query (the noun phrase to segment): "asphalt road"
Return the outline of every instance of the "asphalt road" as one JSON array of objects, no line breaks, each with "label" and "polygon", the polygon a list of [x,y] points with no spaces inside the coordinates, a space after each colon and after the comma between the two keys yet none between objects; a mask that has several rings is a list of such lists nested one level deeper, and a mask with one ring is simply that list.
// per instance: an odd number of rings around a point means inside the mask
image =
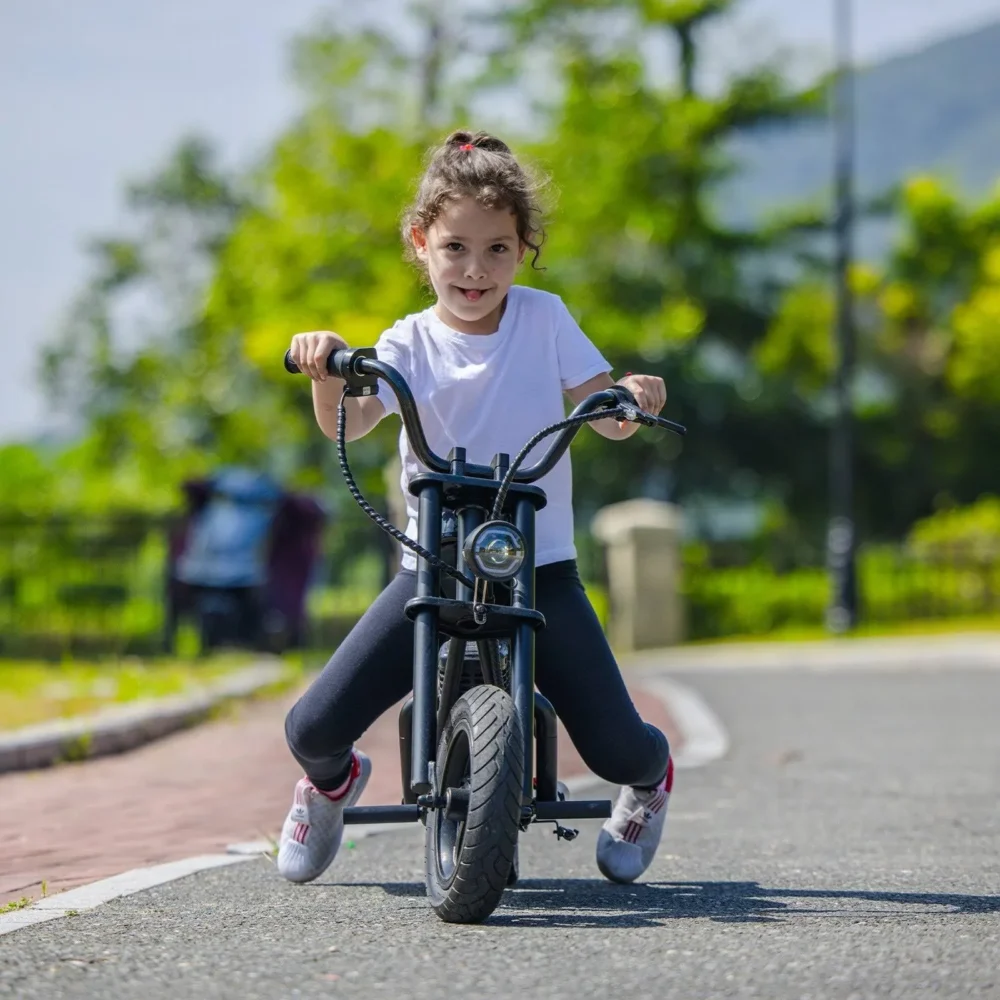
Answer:
[{"label": "asphalt road", "polygon": [[716,671],[677,678],[701,691],[729,729],[729,757],[703,768],[678,772],[664,844],[644,883],[624,888],[603,882],[592,861],[597,824],[586,824],[573,844],[557,842],[549,826],[536,826],[521,842],[522,881],[484,927],[441,924],[423,899],[421,827],[360,841],[318,882],[304,888],[285,884],[264,859],[212,871],[0,938],[0,995],[24,998],[206,998],[379,997],[710,998],[1000,998],[1000,671],[948,671],[820,673]]}]

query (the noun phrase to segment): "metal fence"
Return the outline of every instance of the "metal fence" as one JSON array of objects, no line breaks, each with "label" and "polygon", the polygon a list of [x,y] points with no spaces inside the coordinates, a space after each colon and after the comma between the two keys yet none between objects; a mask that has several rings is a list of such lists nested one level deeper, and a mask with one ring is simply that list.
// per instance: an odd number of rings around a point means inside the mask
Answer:
[{"label": "metal fence", "polygon": [[[0,519],[0,657],[46,657],[152,656],[164,650],[167,555],[174,518],[131,515],[110,517],[45,517],[7,516]],[[785,628],[822,626],[829,598],[828,577],[816,552],[773,553],[743,544],[685,546],[682,580],[690,639],[766,633]],[[868,624],[923,619],[1000,617],[1000,552],[957,547],[918,552],[899,546],[868,546],[858,557],[861,621]],[[320,567],[306,644],[328,650],[340,640],[363,609],[379,581],[371,578],[357,595],[343,579],[337,588],[328,581],[343,575],[343,526],[331,523],[328,550],[337,553]],[[371,538],[351,530],[351,558],[381,559],[385,554],[373,525]],[[602,560],[597,546],[582,544],[580,553],[583,575],[600,582]]]},{"label": "metal fence", "polygon": [[[110,516],[0,516],[0,658],[98,658],[110,656],[156,656],[173,647],[176,638],[168,626],[167,592],[170,538],[181,517],[138,514]],[[384,579],[385,546],[380,546],[377,529],[350,532],[351,553],[376,564],[374,578],[365,581],[365,595],[344,595],[345,587],[329,584],[343,573],[344,526],[329,524],[326,554],[317,570],[314,607],[303,640],[307,646],[330,649],[341,640],[363,609],[364,600]],[[189,648],[197,651],[197,629],[191,627]]]},{"label": "metal fence", "polygon": [[150,654],[162,645],[163,583],[170,520],[142,515],[113,517],[61,516],[7,516],[0,518],[0,655],[56,658],[69,655]]}]

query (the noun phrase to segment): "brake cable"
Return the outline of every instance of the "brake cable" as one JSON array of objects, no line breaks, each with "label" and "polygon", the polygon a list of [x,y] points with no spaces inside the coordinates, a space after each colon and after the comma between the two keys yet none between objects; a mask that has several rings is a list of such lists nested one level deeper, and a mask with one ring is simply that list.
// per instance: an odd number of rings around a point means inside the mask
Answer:
[{"label": "brake cable", "polygon": [[381,514],[366,500],[358,487],[350,470],[346,454],[346,409],[345,400],[349,394],[346,384],[338,407],[337,430],[337,453],[341,472],[350,493],[361,509],[384,531],[401,544],[414,552],[435,567],[471,589],[475,589],[475,581],[428,551],[400,530]]},{"label": "brake cable", "polygon": [[503,506],[517,471],[530,452],[543,439],[551,434],[571,426],[611,418],[623,419],[627,416],[623,406],[608,409],[604,409],[584,414],[572,415],[533,436],[514,459],[506,473],[499,489],[491,514],[491,520],[500,520]]}]

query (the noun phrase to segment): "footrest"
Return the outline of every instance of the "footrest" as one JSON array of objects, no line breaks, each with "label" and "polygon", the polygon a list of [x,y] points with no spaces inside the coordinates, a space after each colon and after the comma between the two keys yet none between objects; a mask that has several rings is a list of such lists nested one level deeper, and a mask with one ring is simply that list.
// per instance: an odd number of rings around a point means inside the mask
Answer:
[{"label": "footrest", "polygon": [[344,824],[367,824],[415,822],[419,820],[420,811],[417,805],[413,804],[355,807],[349,807],[344,810]]},{"label": "footrest", "polygon": [[612,812],[612,804],[610,800],[567,800],[565,801],[539,801],[535,803],[535,820],[540,821],[574,819],[602,819],[610,817]]}]

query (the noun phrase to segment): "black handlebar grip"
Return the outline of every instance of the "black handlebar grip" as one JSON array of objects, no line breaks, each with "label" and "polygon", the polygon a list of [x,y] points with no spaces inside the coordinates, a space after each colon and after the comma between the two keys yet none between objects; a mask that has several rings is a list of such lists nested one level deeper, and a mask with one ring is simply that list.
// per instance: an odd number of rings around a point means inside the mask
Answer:
[{"label": "black handlebar grip", "polygon": [[[344,369],[348,362],[350,356],[353,352],[349,350],[338,350],[331,353],[327,360],[327,370],[329,374],[344,376]],[[300,374],[301,370],[292,359],[290,348],[284,355],[284,366],[286,371],[291,374]]]},{"label": "black handlebar grip", "polygon": [[654,417],[657,426],[683,436],[687,434],[687,427],[681,424],[658,416]]}]

